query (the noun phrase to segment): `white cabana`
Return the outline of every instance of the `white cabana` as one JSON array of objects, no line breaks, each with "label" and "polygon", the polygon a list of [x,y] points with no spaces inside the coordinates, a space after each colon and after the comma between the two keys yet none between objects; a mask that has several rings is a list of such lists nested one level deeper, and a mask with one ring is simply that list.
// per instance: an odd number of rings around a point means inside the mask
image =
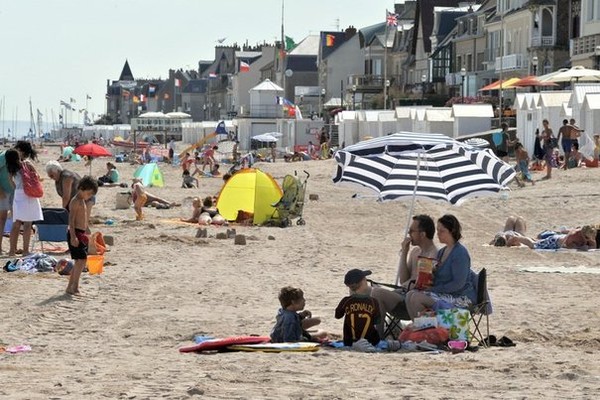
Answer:
[{"label": "white cabana", "polygon": [[493,109],[491,104],[454,104],[452,107],[452,116],[454,119],[454,129],[452,137],[456,138],[473,133],[481,132],[489,130],[491,127],[491,120],[494,116]]},{"label": "white cabana", "polygon": [[250,117],[269,118],[276,118],[281,116],[282,105],[277,104],[277,98],[284,96],[284,89],[267,79],[256,86],[249,90],[250,96]]},{"label": "white cabana", "polygon": [[452,116],[452,108],[431,108],[425,110],[425,126],[426,132],[433,133],[441,133],[450,136],[453,134],[454,119]]},{"label": "white cabana", "polygon": [[405,107],[396,107],[395,111],[395,115],[397,120],[397,132],[408,131],[412,131],[412,124],[411,113],[410,111],[412,107],[403,106]]},{"label": "white cabana", "polygon": [[582,120],[580,125],[585,126],[585,131],[579,139],[580,148],[589,145],[592,136],[597,133],[600,133],[600,93],[588,93],[585,97],[581,109]]}]

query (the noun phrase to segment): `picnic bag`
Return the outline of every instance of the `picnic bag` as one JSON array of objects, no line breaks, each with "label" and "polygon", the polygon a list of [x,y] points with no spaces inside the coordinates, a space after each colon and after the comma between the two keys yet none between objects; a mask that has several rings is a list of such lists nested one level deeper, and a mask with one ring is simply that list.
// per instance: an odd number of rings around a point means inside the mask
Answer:
[{"label": "picnic bag", "polygon": [[450,309],[443,309],[436,312],[438,322],[438,326],[448,329],[450,340],[462,340],[470,342],[471,338],[471,334],[469,328],[471,317],[469,310],[457,308],[452,308]]},{"label": "picnic bag", "polygon": [[23,162],[21,170],[23,188],[26,195],[30,197],[39,198],[43,197],[44,192],[38,175],[33,166],[27,162]]},{"label": "picnic bag", "polygon": [[433,258],[419,256],[417,260],[417,273],[418,271],[417,280],[414,287],[418,290],[425,290],[430,289],[433,285],[433,276],[434,264],[437,260]]}]

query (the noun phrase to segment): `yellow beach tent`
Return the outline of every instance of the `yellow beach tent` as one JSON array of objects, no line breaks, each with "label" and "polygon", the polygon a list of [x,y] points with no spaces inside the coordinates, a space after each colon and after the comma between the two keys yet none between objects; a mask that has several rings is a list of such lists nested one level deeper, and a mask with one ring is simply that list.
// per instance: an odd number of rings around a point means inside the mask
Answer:
[{"label": "yellow beach tent", "polygon": [[253,224],[261,224],[270,219],[273,215],[275,208],[271,205],[280,201],[282,194],[282,190],[272,176],[260,170],[250,168],[241,170],[233,175],[223,186],[217,201],[217,207],[220,213],[226,220],[233,221],[237,218],[238,211],[242,210],[254,214]]}]

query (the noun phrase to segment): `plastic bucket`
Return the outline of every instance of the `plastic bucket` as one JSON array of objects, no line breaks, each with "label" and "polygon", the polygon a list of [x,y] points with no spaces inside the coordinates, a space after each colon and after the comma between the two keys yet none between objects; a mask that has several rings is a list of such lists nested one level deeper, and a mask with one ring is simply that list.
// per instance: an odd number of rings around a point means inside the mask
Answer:
[{"label": "plastic bucket", "polygon": [[103,266],[104,256],[102,255],[88,255],[87,260],[87,266],[89,274],[101,274],[103,271]]},{"label": "plastic bucket", "polygon": [[130,198],[131,195],[127,192],[119,192],[121,193],[116,193],[116,201],[115,208],[118,209],[128,209],[131,207]]}]

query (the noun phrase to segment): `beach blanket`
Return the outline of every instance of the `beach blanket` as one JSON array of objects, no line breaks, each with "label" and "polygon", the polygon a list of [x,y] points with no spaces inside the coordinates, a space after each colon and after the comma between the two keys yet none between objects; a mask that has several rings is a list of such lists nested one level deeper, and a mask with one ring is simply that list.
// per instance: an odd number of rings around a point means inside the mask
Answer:
[{"label": "beach blanket", "polygon": [[557,267],[527,267],[518,269],[521,272],[526,272],[549,273],[558,273],[573,274],[577,273],[590,274],[600,274],[600,267],[586,267],[582,266],[572,267],[559,266]]}]

